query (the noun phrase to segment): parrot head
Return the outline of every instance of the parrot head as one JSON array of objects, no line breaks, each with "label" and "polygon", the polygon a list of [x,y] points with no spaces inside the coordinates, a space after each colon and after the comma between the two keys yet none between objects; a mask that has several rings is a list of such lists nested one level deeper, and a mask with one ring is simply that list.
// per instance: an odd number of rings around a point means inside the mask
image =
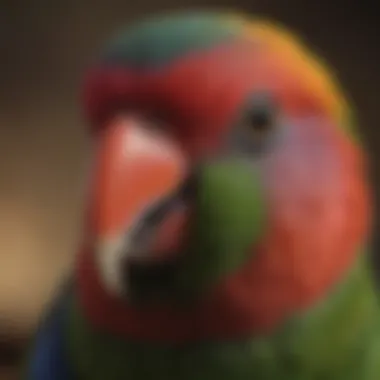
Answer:
[{"label": "parrot head", "polygon": [[129,335],[160,339],[180,339],[238,334],[272,328],[291,315],[308,307],[324,295],[350,268],[366,235],[369,223],[369,200],[363,155],[353,134],[351,115],[339,88],[323,65],[289,32],[271,23],[223,13],[184,13],[150,18],[131,26],[113,40],[90,71],[85,81],[84,106],[95,147],[94,168],[91,178],[86,247],[80,261],[78,277],[84,306],[94,323]]}]

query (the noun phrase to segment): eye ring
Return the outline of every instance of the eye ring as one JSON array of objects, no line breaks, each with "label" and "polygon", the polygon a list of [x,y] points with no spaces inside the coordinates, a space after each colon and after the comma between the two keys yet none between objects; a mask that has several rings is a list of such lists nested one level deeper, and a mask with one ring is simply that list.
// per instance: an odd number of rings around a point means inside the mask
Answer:
[{"label": "eye ring", "polygon": [[238,119],[233,125],[228,138],[228,149],[232,152],[245,155],[252,156],[260,155],[267,151],[276,135],[277,128],[280,124],[278,105],[271,92],[262,92],[256,92],[249,97],[248,101],[245,101],[244,108],[240,110],[240,114]]},{"label": "eye ring", "polygon": [[248,108],[244,116],[244,121],[245,127],[249,133],[253,137],[259,137],[264,135],[269,132],[274,128],[277,123],[277,118],[276,105],[273,97],[266,93],[260,93],[251,98],[249,103]]}]

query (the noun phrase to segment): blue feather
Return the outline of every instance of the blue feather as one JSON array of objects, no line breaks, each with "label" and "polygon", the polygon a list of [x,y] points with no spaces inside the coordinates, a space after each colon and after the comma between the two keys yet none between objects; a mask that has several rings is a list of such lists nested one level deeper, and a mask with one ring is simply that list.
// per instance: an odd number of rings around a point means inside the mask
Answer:
[{"label": "blue feather", "polygon": [[67,309],[67,303],[70,292],[65,291],[62,298],[60,296],[56,303],[37,333],[33,349],[26,374],[26,380],[72,380],[76,379],[72,370],[70,367],[69,362],[65,348],[65,325]]}]

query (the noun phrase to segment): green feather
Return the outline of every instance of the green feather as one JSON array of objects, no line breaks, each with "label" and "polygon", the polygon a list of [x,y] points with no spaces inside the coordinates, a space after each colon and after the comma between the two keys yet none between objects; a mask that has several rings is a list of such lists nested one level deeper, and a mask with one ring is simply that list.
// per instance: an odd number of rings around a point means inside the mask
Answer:
[{"label": "green feather", "polygon": [[118,35],[109,45],[106,49],[102,59],[103,64],[112,65],[124,65],[135,68],[156,68],[164,65],[188,53],[206,49],[230,40],[241,33],[240,29],[227,23],[221,15],[189,13],[190,14],[182,14],[181,17],[174,17],[171,15],[164,17],[156,17],[152,19],[148,19],[136,25],[132,25]]},{"label": "green feather", "polygon": [[232,161],[217,162],[203,166],[200,172],[195,205],[195,218],[189,239],[188,249],[182,256],[182,261],[178,271],[178,282],[179,294],[195,295],[204,293],[207,288],[217,283],[221,278],[242,266],[252,255],[251,248],[259,237],[265,228],[265,203],[260,184],[259,175],[251,165],[245,165],[237,160],[236,162]]}]

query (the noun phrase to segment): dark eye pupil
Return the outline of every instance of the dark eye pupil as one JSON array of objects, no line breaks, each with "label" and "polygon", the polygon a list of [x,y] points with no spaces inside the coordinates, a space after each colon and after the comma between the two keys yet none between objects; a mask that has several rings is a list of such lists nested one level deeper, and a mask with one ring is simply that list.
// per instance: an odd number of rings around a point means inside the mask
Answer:
[{"label": "dark eye pupil", "polygon": [[251,98],[250,103],[246,117],[247,127],[256,132],[265,132],[270,129],[275,124],[276,114],[276,105],[274,100],[270,93],[263,92],[265,93],[257,93]]},{"label": "dark eye pupil", "polygon": [[250,113],[248,121],[250,127],[256,131],[261,132],[259,131],[264,131],[267,129],[271,127],[273,121],[272,114],[271,110],[265,108],[261,108],[261,109],[254,110]]}]

